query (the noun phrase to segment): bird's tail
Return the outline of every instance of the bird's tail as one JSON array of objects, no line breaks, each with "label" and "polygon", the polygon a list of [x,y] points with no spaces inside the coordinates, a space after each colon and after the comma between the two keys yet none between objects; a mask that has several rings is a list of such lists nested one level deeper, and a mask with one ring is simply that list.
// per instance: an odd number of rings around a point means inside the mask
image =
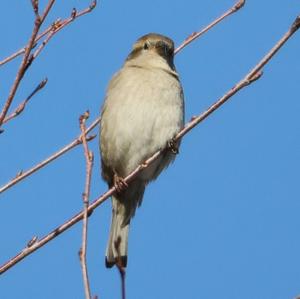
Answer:
[{"label": "bird's tail", "polygon": [[106,257],[105,261],[106,267],[110,268],[117,264],[122,267],[126,267],[127,263],[128,238],[129,227],[130,223],[130,218],[128,221],[125,217],[124,211],[124,207],[118,200],[113,197],[112,200],[113,204],[112,217],[110,232],[109,238],[106,250]]}]

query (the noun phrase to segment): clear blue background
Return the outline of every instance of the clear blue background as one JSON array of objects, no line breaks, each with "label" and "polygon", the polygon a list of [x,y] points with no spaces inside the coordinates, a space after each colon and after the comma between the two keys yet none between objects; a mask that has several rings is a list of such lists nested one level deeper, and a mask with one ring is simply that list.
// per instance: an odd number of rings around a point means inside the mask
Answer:
[{"label": "clear blue background", "polygon": [[[162,298],[291,299],[300,294],[300,235],[300,186],[299,182],[300,166],[300,97],[300,31],[284,47],[265,69],[261,79],[241,92],[184,138],[180,153],[175,163],[147,188],[143,204],[132,223],[129,243],[129,263],[127,271],[127,298]],[[170,36],[178,46],[190,33],[203,27],[233,4],[234,0],[144,1],[101,1],[92,13],[76,21],[57,35],[33,64],[22,82],[13,107],[31,92],[38,82],[47,76],[49,80],[47,87],[34,97],[23,114],[5,126],[5,133],[0,136],[0,185],[4,184],[22,169],[26,170],[72,140],[79,133],[78,118],[87,108],[91,113],[90,122],[98,115],[108,81],[121,66],[133,43],[140,36],[149,32],[157,32]],[[186,103],[186,120],[200,113],[244,76],[287,30],[300,11],[299,1],[254,1],[247,1],[244,8],[178,54],[175,62],[184,87]],[[85,175],[85,163],[82,147],[80,146],[4,193],[0,197],[1,264],[21,250],[34,235],[41,237],[81,209]],[[0,277],[0,295],[1,299],[38,298],[84,298],[82,278],[78,254],[81,243],[81,222],[27,258]],[[107,270],[104,266],[104,254],[110,221],[110,202],[107,201],[90,216],[88,242],[88,264],[92,293],[104,298],[120,298],[119,274],[115,269]],[[33,17],[30,1],[1,1],[0,20],[1,35],[0,58],[4,58],[25,44],[31,34]],[[0,68],[0,89],[1,107],[7,95],[20,61],[16,60]],[[91,199],[95,199],[108,188],[101,179],[97,139],[89,144],[95,155]],[[88,1],[57,1],[45,25],[50,25],[57,17],[67,17],[74,6],[81,9],[89,5]],[[47,1],[40,1],[42,8]]]}]

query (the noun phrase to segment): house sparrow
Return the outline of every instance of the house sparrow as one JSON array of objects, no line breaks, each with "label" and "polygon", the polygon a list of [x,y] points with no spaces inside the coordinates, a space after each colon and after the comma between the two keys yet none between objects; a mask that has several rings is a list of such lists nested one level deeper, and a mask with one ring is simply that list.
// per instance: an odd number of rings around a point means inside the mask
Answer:
[{"label": "house sparrow", "polygon": [[[115,186],[117,190],[116,194],[112,196],[112,219],[109,239],[106,251],[106,266],[110,268],[116,263],[120,266],[127,267],[127,249],[129,225],[137,207],[141,205],[146,184],[156,178],[174,159],[179,143],[174,142],[173,137],[183,128],[184,120],[184,103],[182,87],[173,62],[174,52],[174,44],[171,39],[160,34],[150,33],[138,39],[134,45],[122,68],[115,74],[109,84],[102,110],[100,129],[100,147],[102,163],[102,175],[109,187]],[[127,185],[122,178],[126,176],[153,154],[161,149],[166,149],[163,153],[155,162],[145,169],[132,181]]]}]

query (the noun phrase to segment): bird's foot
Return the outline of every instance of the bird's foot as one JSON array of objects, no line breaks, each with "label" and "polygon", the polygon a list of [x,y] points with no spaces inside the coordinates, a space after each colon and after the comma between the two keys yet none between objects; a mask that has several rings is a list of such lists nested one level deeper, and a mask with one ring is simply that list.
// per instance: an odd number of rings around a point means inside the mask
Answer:
[{"label": "bird's foot", "polygon": [[128,186],[128,185],[125,180],[122,177],[118,176],[115,172],[114,177],[114,186],[118,194],[119,193],[120,193],[125,190]]},{"label": "bird's foot", "polygon": [[167,142],[167,149],[171,151],[174,154],[179,154],[179,147],[178,142],[174,139],[176,138],[173,138]]}]

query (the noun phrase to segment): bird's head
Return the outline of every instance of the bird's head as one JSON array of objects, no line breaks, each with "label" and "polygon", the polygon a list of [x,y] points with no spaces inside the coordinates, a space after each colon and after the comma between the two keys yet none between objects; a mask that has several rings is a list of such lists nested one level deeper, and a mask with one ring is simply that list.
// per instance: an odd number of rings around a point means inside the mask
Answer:
[{"label": "bird's head", "polygon": [[144,64],[145,63],[150,65],[152,64],[156,64],[160,61],[162,63],[167,63],[169,67],[173,70],[175,70],[173,61],[174,55],[174,42],[169,38],[165,36],[159,34],[153,33],[148,34],[141,37],[134,43],[133,48],[126,60],[126,62],[135,63],[140,63]]}]

